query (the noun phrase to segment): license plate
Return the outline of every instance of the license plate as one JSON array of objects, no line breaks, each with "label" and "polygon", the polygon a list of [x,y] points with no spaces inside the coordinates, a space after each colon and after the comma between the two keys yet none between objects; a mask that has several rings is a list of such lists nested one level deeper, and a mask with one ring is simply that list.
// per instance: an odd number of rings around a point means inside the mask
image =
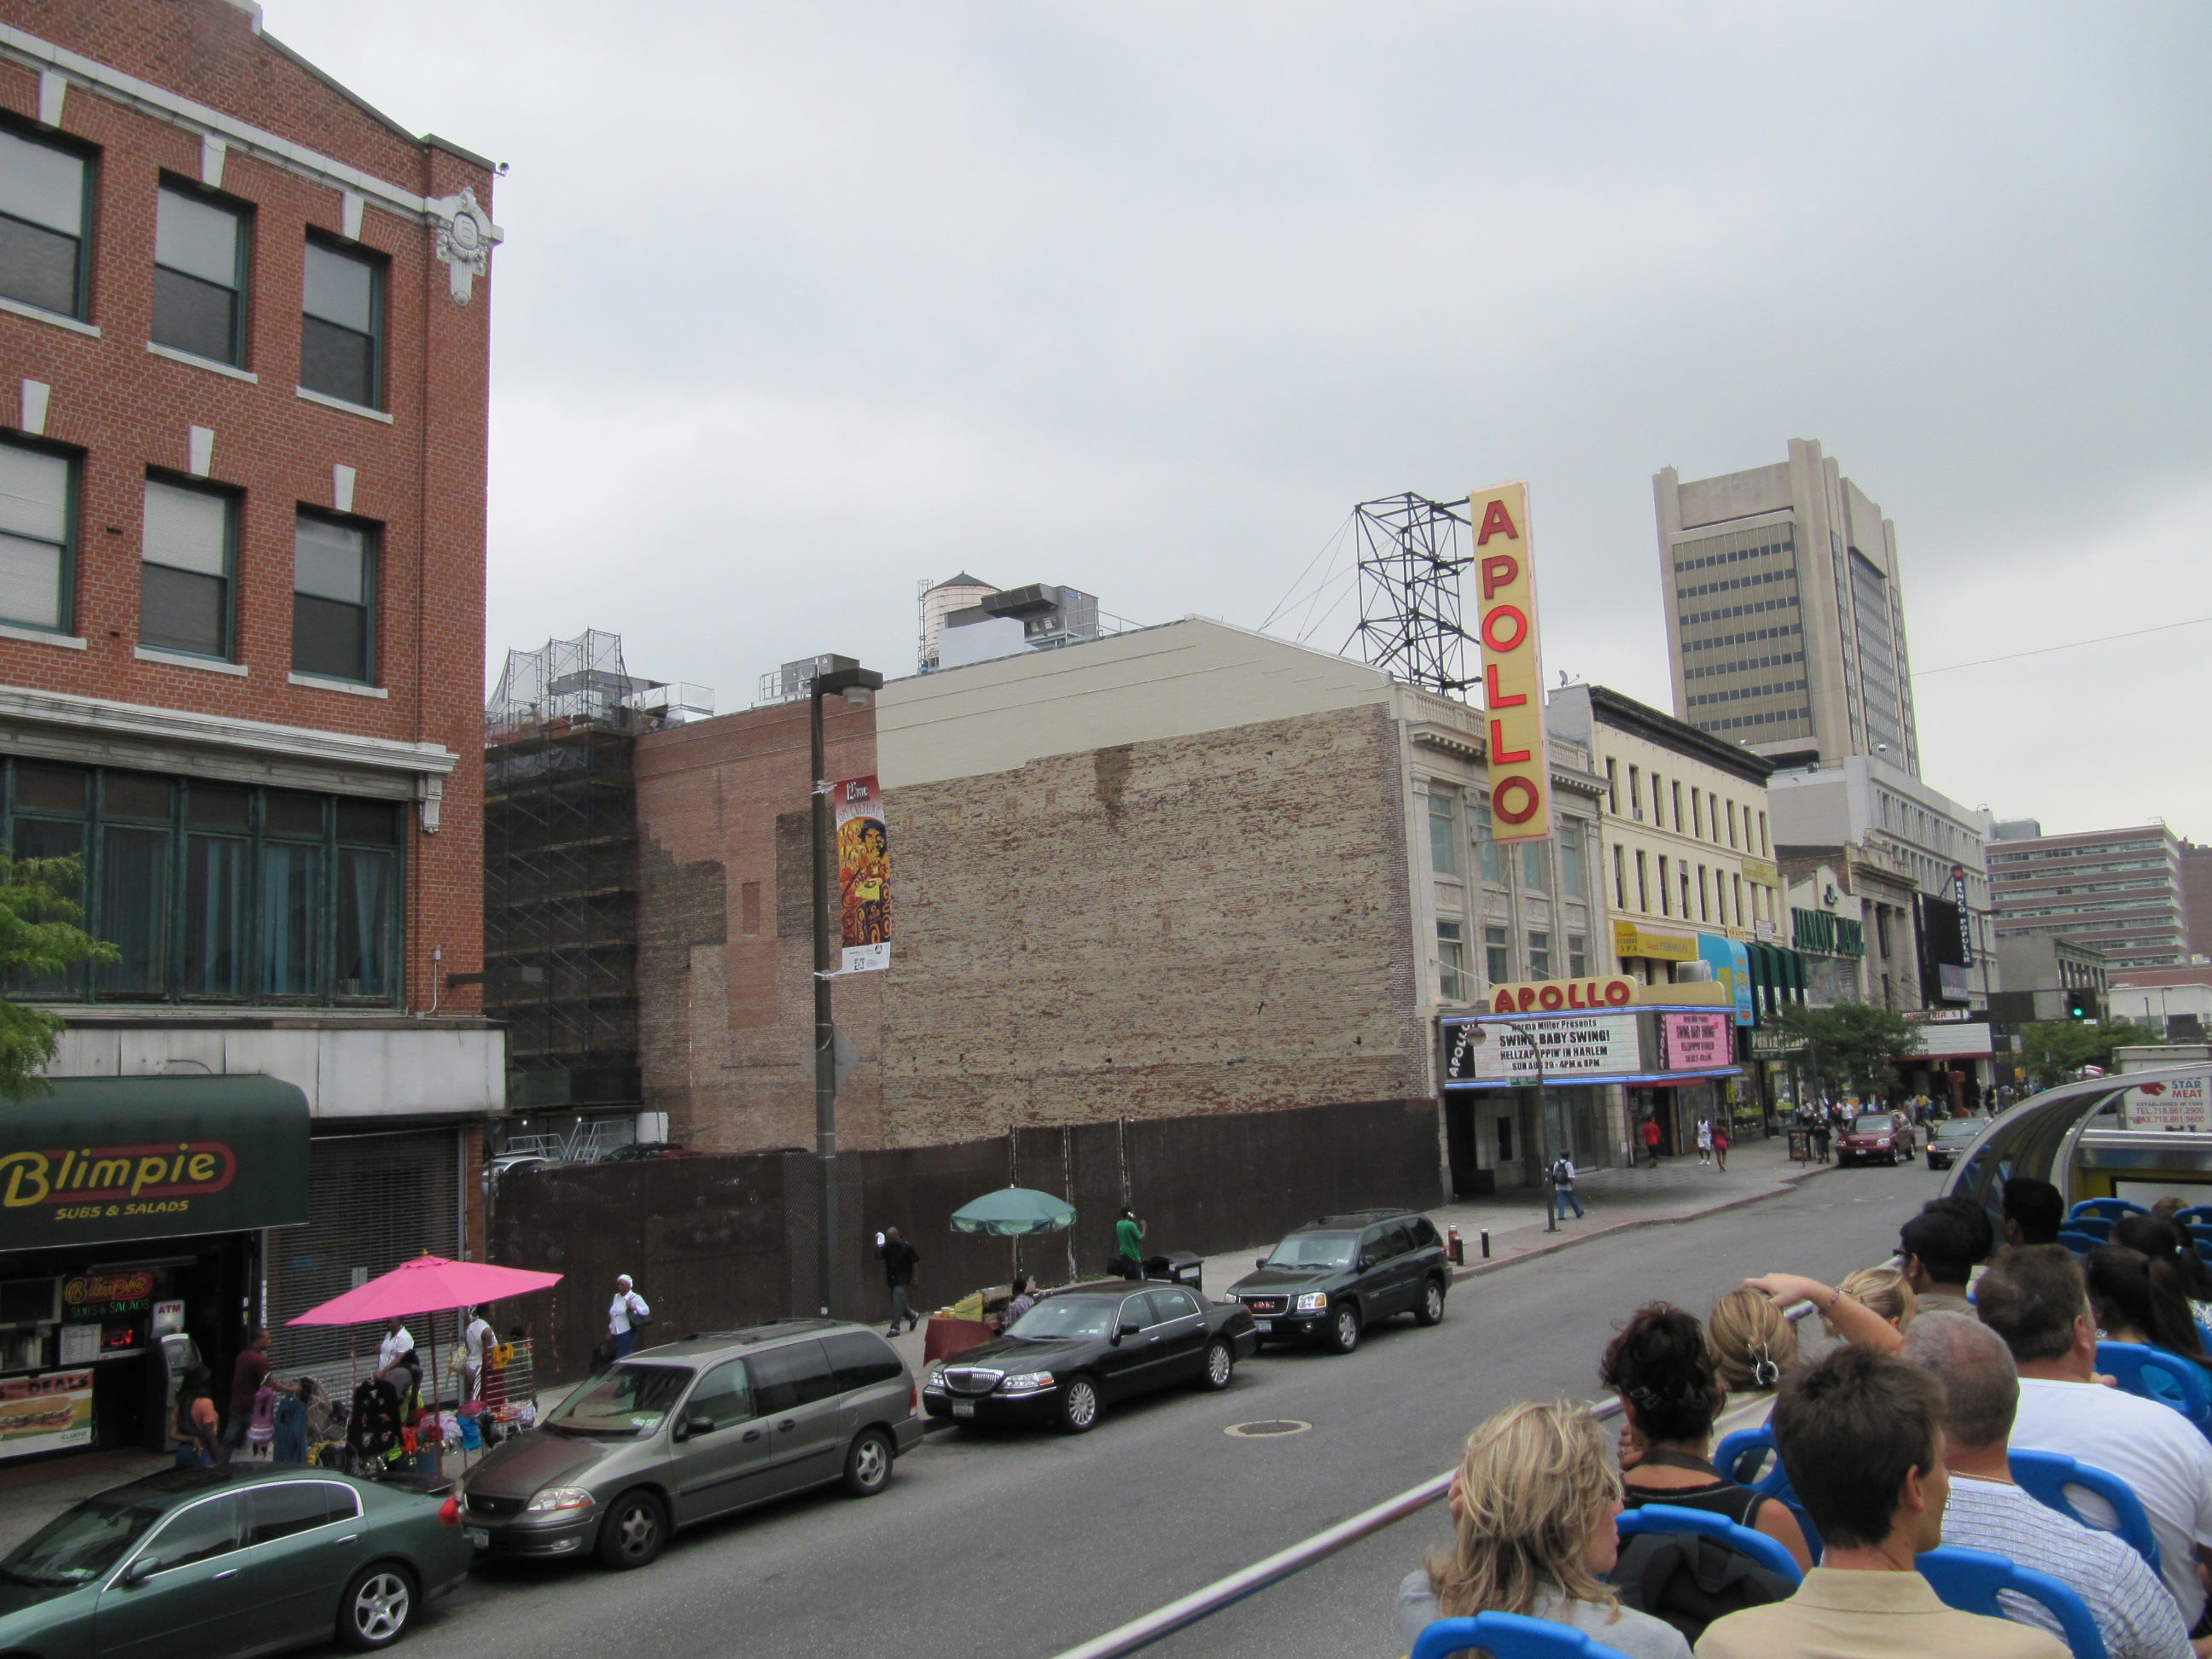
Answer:
[{"label": "license plate", "polygon": [[1261,1332],[1272,1332],[1274,1328],[1276,1322],[1272,1318],[1261,1318],[1255,1322],[1256,1329]]},{"label": "license plate", "polygon": [[957,1419],[973,1419],[975,1414],[975,1405],[973,1401],[957,1401],[952,1403],[951,1408],[953,1416]]},{"label": "license plate", "polygon": [[489,1536],[486,1529],[472,1528],[466,1528],[465,1531],[465,1536],[469,1543],[477,1548],[489,1548]]}]

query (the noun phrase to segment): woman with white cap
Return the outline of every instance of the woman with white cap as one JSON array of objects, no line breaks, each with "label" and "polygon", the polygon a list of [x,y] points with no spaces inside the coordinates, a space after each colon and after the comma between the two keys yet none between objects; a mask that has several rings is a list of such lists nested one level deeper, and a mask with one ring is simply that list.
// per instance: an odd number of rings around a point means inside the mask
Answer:
[{"label": "woman with white cap", "polygon": [[617,1275],[616,1292],[609,1309],[608,1331],[612,1358],[619,1358],[631,1352],[637,1344],[638,1329],[650,1316],[650,1307],[635,1290],[629,1274]]}]

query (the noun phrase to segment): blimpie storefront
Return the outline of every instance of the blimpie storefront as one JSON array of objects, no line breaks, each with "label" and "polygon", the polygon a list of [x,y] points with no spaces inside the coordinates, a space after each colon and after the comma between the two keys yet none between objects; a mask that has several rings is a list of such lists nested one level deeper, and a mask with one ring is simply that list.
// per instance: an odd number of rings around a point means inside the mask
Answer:
[{"label": "blimpie storefront", "polygon": [[217,1405],[226,1406],[229,1368],[260,1305],[262,1230],[307,1221],[309,1106],[300,1089],[263,1075],[64,1079],[49,1093],[0,1107],[0,1459],[91,1446],[164,1446],[168,1400],[184,1364],[197,1357],[217,1378]]}]

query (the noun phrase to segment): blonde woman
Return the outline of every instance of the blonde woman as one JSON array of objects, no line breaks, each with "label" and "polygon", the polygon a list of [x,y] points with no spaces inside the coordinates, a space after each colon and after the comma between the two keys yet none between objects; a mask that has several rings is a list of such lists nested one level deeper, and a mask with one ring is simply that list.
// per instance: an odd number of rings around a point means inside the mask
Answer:
[{"label": "blonde woman", "polygon": [[1690,1659],[1689,1645],[1677,1631],[1656,1618],[1620,1606],[1603,1577],[1617,1560],[1616,1521],[1623,1507],[1620,1486],[1603,1433],[1583,1405],[1565,1401],[1512,1405],[1489,1419],[1471,1435],[1449,1495],[1455,1542],[1406,1578],[1400,1589],[1396,1632],[1407,1650],[1427,1625],[1439,1618],[1504,1612],[1547,1620],[1577,1629],[1632,1659]]},{"label": "blonde woman", "polygon": [[[1841,1281],[1838,1290],[1875,1313],[1901,1334],[1909,1328],[1918,1311],[1918,1298],[1899,1268],[1880,1267],[1856,1271]],[[1821,1321],[1830,1337],[1847,1341],[1848,1337],[1825,1312]]]},{"label": "blonde woman", "polygon": [[1779,1307],[1755,1291],[1741,1289],[1724,1295],[1715,1305],[1706,1323],[1706,1335],[1712,1352],[1716,1374],[1728,1395],[1714,1427],[1717,1437],[1765,1424],[1772,1408],[1776,1390],[1784,1375],[1796,1367],[1799,1359],[1798,1333]]}]

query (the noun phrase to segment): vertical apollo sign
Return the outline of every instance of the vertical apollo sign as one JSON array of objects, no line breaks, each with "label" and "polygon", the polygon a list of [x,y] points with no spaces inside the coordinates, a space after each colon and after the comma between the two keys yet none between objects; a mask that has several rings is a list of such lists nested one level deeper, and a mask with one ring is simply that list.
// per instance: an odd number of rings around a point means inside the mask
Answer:
[{"label": "vertical apollo sign", "polygon": [[1498,842],[1541,839],[1549,836],[1548,774],[1542,695],[1542,679],[1525,483],[1516,483],[1473,493],[1470,496],[1486,709],[1488,716],[1488,769],[1494,836]]}]

